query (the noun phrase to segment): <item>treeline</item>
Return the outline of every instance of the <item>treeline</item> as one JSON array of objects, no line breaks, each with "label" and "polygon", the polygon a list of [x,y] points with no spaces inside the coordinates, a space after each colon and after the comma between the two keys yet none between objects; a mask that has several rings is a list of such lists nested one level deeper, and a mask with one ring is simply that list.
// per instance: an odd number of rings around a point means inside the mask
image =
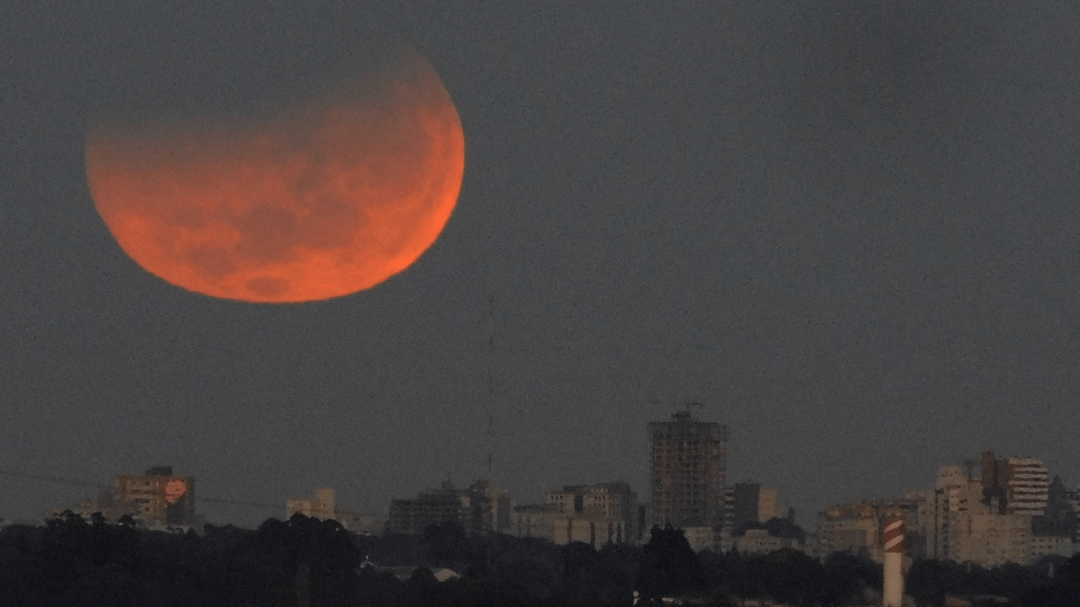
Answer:
[{"label": "treeline", "polygon": [[[598,551],[580,542],[561,547],[542,540],[498,536],[471,539],[455,523],[430,527],[424,536],[359,537],[346,532],[338,523],[296,516],[286,521],[269,519],[256,530],[207,526],[203,535],[139,531],[130,519],[119,525],[107,525],[99,516],[88,522],[71,513],[42,527],[12,526],[0,531],[0,605],[77,607],[172,606],[346,607],[473,606],[525,607],[631,605],[637,591],[642,605],[664,596],[691,597],[699,605],[731,606],[737,598],[761,598],[802,606],[867,604],[881,587],[881,567],[856,555],[834,554],[822,563],[794,550],[783,550],[761,557],[692,551],[679,530],[657,528],[646,546],[609,545]],[[916,562],[908,576],[908,590],[920,605],[942,605],[946,595],[1003,595],[1019,605],[1074,606],[1080,593],[1080,557],[1060,562],[1051,577],[1048,567],[984,570],[933,561]],[[439,583],[434,576],[446,568],[462,576]],[[397,576],[418,565],[403,581]]]}]

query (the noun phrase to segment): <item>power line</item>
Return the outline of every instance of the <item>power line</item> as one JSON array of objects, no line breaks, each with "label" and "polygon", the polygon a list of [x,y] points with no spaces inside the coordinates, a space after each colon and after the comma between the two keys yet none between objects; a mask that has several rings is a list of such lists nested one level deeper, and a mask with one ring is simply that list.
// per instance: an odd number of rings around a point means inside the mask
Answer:
[{"label": "power line", "polygon": [[[65,484],[91,487],[99,489],[108,489],[112,485],[96,483],[80,479],[69,478],[47,475],[26,473],[0,469],[0,476],[6,476],[29,479],[58,484]],[[195,502],[201,502],[218,504],[250,507],[255,508],[280,510],[282,506],[262,503],[236,500],[197,497]]]},{"label": "power line", "polygon": [[7,470],[0,470],[0,476],[10,476],[30,479],[62,484],[69,484],[99,488],[106,488],[110,486],[78,479],[67,478],[45,475],[24,473]]},{"label": "power line", "polygon": [[275,505],[253,502],[249,502],[237,500],[232,500],[209,498],[196,498],[196,502],[203,502],[228,505],[246,506],[256,508],[280,510],[284,507],[280,505]]}]

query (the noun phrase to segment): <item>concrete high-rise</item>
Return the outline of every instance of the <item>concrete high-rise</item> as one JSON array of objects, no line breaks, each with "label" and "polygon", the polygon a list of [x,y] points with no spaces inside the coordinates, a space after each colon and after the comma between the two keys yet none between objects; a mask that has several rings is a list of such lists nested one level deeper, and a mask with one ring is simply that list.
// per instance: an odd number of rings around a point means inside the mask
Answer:
[{"label": "concrete high-rise", "polygon": [[675,413],[670,422],[652,422],[648,424],[652,445],[651,462],[652,524],[662,526],[669,524],[677,528],[710,527],[717,531],[721,528],[724,512],[724,492],[728,428],[720,423],[699,421],[692,418],[688,411]]},{"label": "concrete high-rise", "polygon": [[1011,458],[1007,460],[1008,477],[1007,481],[1008,495],[1008,512],[1014,514],[1040,516],[1045,514],[1048,502],[1050,481],[1048,470],[1041,460],[1029,458]]},{"label": "concrete high-rise", "polygon": [[1021,458],[1014,457],[1006,459],[1000,458],[992,451],[985,451],[982,456],[981,461],[984,502],[992,508],[996,505],[1000,513],[1004,513],[1037,516],[1044,515],[1048,504],[1050,480],[1048,470],[1041,460],[1029,457]]}]

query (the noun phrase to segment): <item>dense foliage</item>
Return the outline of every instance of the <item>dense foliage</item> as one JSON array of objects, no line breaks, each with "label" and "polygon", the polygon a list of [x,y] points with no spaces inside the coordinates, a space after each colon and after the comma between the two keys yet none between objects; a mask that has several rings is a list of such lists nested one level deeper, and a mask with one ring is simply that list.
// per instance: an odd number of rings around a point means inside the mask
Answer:
[{"label": "dense foliage", "polygon": [[[184,606],[335,607],[439,605],[520,607],[631,605],[635,589],[644,605],[665,596],[691,596],[703,605],[731,605],[736,598],[764,598],[800,606],[869,603],[881,583],[881,567],[856,556],[836,554],[821,562],[789,549],[761,557],[693,551],[678,529],[654,529],[651,541],[644,546],[607,546],[598,551],[580,542],[561,547],[542,540],[496,536],[470,539],[454,524],[434,526],[423,536],[358,537],[347,533],[338,523],[296,516],[287,521],[269,519],[256,530],[207,526],[203,535],[139,531],[129,520],[120,525],[107,525],[100,517],[89,522],[70,514],[43,527],[11,526],[0,532],[0,605],[77,607],[145,605],[157,607]],[[1012,566],[989,571],[933,561],[917,561],[908,576],[908,589],[920,605],[941,605],[946,595],[998,595],[1023,605],[1073,606],[1080,593],[1080,557],[1055,562],[1053,576],[1048,561],[1031,568]],[[463,574],[459,578],[439,583],[434,574],[444,567]]]}]

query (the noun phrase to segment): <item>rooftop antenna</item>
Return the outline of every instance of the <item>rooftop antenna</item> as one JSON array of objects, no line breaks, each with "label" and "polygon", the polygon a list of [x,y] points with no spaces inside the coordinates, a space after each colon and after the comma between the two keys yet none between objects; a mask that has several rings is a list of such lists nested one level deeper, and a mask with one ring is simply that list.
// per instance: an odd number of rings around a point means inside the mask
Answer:
[{"label": "rooftop antenna", "polygon": [[494,411],[495,403],[494,376],[495,354],[495,327],[494,314],[495,302],[494,295],[489,295],[488,334],[488,392],[487,431],[488,446],[486,479],[490,481],[492,477],[494,436]]}]

